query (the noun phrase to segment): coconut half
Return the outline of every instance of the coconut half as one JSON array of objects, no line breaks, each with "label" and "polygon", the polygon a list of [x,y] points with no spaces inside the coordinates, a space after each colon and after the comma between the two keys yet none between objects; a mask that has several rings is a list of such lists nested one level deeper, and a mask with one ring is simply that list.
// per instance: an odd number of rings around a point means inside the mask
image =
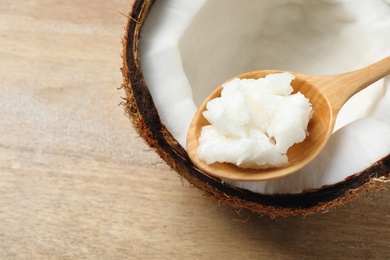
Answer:
[{"label": "coconut half", "polygon": [[390,6],[383,0],[344,1],[340,0],[248,0],[240,4],[233,0],[199,0],[195,1],[179,0],[136,0],[131,7],[123,44],[123,87],[126,91],[125,110],[138,133],[160,156],[171,167],[206,195],[215,198],[219,203],[228,204],[237,210],[248,209],[256,213],[273,217],[279,216],[306,215],[329,209],[342,204],[364,192],[382,187],[384,182],[390,178],[390,77],[382,80],[352,98],[340,112],[335,131],[326,147],[316,159],[301,171],[287,177],[261,182],[241,182],[219,179],[202,172],[193,165],[186,153],[185,142],[187,131],[198,104],[216,87],[227,79],[245,72],[264,69],[279,69],[319,75],[341,73],[359,68],[390,55]]}]

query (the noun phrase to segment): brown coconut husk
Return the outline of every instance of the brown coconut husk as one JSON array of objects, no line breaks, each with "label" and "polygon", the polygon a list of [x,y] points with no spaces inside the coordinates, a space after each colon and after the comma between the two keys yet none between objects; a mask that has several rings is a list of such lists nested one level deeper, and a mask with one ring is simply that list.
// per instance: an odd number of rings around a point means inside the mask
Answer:
[{"label": "brown coconut husk", "polygon": [[183,147],[174,138],[161,121],[142,73],[138,48],[139,36],[143,24],[154,1],[150,0],[136,0],[131,7],[128,17],[125,34],[123,41],[123,65],[122,70],[124,81],[121,87],[127,92],[123,105],[126,113],[138,133],[158,154],[169,166],[192,185],[202,191],[205,196],[214,198],[220,204],[227,204],[237,210],[247,209],[255,213],[272,217],[283,216],[307,215],[319,212],[325,212],[332,208],[339,206],[369,191],[377,190],[384,187],[384,183],[390,179],[390,155],[388,155],[361,172],[354,174],[342,182],[329,186],[325,186],[320,189],[306,191],[300,194],[266,195],[253,192],[226,185],[219,179],[202,172],[194,166]]}]

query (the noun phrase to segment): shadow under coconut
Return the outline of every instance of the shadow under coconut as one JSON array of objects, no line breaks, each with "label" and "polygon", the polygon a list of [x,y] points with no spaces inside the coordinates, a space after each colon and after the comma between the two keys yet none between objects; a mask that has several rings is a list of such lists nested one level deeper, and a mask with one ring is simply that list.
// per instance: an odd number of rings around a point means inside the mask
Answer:
[{"label": "shadow under coconut", "polygon": [[383,258],[390,253],[390,224],[388,220],[390,216],[390,209],[387,202],[390,198],[390,193],[380,192],[365,198],[361,198],[341,208],[334,209],[329,212],[319,213],[305,217],[296,217],[271,219],[267,217],[260,218],[256,215],[243,209],[238,218],[230,219],[233,214],[225,214],[224,220],[228,226],[233,220],[235,224],[235,234],[237,241],[245,241],[251,243],[251,250],[256,252],[256,245],[263,251],[266,246],[270,252],[275,252],[275,256],[284,256],[288,258],[311,259],[352,259]]}]

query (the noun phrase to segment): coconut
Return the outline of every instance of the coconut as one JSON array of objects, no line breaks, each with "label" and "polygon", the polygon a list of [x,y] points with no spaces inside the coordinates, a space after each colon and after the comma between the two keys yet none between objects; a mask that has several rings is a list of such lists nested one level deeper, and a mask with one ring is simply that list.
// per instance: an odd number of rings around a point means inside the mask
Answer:
[{"label": "coconut", "polygon": [[350,100],[340,112],[335,131],[328,144],[316,159],[302,170],[287,177],[261,182],[241,182],[225,180],[213,177],[195,167],[190,160],[184,147],[188,127],[199,103],[217,86],[227,79],[244,72],[265,69],[280,69],[312,74],[335,74],[359,68],[390,54],[389,40],[390,18],[390,7],[382,0],[342,1],[281,0],[247,1],[241,5],[232,0],[214,0],[204,1],[168,0],[162,1],[136,0],[131,7],[123,43],[123,87],[126,93],[124,108],[136,130],[167,164],[207,196],[215,198],[219,203],[230,205],[237,210],[248,209],[261,215],[278,216],[306,215],[329,209],[341,205],[365,192],[381,188],[390,176],[390,89],[390,82],[388,78],[377,83]]}]

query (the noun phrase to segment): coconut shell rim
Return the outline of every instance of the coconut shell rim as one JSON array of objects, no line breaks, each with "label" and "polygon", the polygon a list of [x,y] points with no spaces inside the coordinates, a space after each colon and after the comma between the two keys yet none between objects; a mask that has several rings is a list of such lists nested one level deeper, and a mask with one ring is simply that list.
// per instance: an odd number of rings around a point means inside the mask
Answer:
[{"label": "coconut shell rim", "polygon": [[351,176],[342,182],[326,186],[319,189],[309,190],[299,194],[281,194],[269,195],[257,193],[224,184],[220,179],[208,175],[202,172],[193,165],[185,150],[176,140],[162,123],[147,84],[143,78],[138,47],[140,33],[143,24],[155,0],[136,0],[131,4],[123,40],[123,50],[122,54],[123,62],[122,68],[123,82],[121,87],[125,90],[126,97],[122,103],[126,114],[137,132],[145,141],[165,162],[183,178],[189,181],[191,185],[201,190],[205,196],[215,198],[218,203],[230,205],[239,212],[243,209],[247,209],[259,215],[266,215],[271,217],[300,215],[304,216],[325,211],[343,204],[369,191],[382,189],[386,181],[390,179],[390,154],[381,159],[366,169]]}]

